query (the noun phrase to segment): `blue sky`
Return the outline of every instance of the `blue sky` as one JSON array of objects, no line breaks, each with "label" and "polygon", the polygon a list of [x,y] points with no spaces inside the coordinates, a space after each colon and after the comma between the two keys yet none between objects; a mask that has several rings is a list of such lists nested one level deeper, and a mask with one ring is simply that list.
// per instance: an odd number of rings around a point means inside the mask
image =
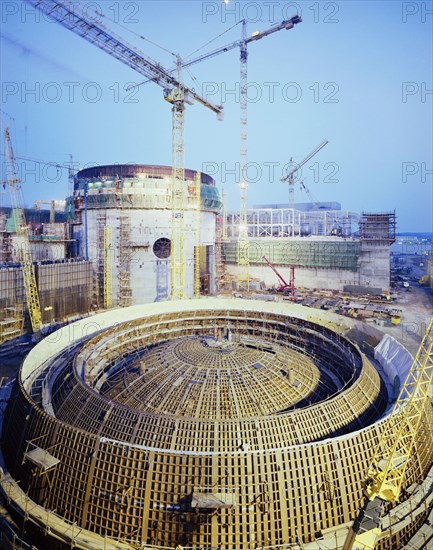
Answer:
[{"label": "blue sky", "polygon": [[[301,171],[312,194],[320,201],[338,200],[344,209],[355,211],[396,211],[399,231],[432,231],[433,202],[432,195],[432,85],[432,2],[356,1],[330,2],[300,1],[296,2],[214,1],[124,1],[73,2],[74,7],[94,17],[95,9],[122,25],[103,19],[111,29],[167,68],[174,66],[169,50],[185,57],[219,35],[224,34],[199,52],[204,52],[240,39],[241,25],[228,29],[246,17],[249,33],[265,29],[299,12],[304,20],[293,29],[281,31],[249,45],[248,71],[250,100],[248,106],[249,204],[288,202],[287,186],[279,181],[284,167],[291,157],[297,162],[325,138],[330,142]],[[171,110],[160,87],[150,82],[131,93],[124,91],[127,83],[143,81],[140,75],[58,24],[45,19],[26,3],[4,0],[1,5],[1,54],[2,110],[14,118],[11,127],[16,156],[66,164],[71,152],[78,166],[132,162],[171,165]],[[185,71],[185,82],[200,92],[207,90],[210,101],[225,104],[225,121],[219,123],[213,113],[199,104],[186,107],[185,166],[209,172],[226,192],[228,210],[238,209],[239,113],[239,51],[235,49],[190,68],[195,80]],[[67,172],[20,160],[24,197],[29,206],[37,199],[64,198],[67,193]],[[165,48],[161,49],[129,32],[140,34]],[[296,200],[308,200],[297,185]]]}]

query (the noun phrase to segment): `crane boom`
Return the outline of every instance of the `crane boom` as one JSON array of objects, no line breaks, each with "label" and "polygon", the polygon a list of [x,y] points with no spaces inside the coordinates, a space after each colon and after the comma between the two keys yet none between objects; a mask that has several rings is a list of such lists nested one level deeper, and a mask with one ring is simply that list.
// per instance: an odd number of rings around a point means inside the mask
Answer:
[{"label": "crane boom", "polygon": [[365,500],[349,532],[342,550],[349,550],[353,548],[367,550],[373,550],[381,533],[381,517],[385,502],[393,503],[398,501],[404,477],[413,449],[416,435],[420,425],[424,409],[428,399],[430,386],[433,381],[433,317],[429,324],[407,376],[403,384],[398,398],[383,428],[380,439],[369,467],[365,482]]},{"label": "crane boom", "polygon": [[42,328],[42,319],[40,303],[29,239],[27,224],[25,218],[20,182],[16,168],[16,160],[11,142],[9,129],[4,127],[5,150],[7,181],[11,199],[11,203],[16,222],[16,232],[20,239],[19,246],[19,255],[22,266],[25,295],[29,314],[33,332],[36,332]]},{"label": "crane boom", "polygon": [[305,178],[301,180],[300,183],[301,188],[305,191],[313,206],[313,208],[316,208],[318,203],[318,201],[311,192],[309,188],[305,185],[304,180],[305,182]]},{"label": "crane boom", "polygon": [[159,63],[153,60],[134,46],[127,43],[124,39],[117,36],[112,30],[107,28],[100,22],[96,23],[76,13],[75,4],[71,4],[71,9],[58,0],[25,0],[30,4],[63,26],[99,48],[165,89],[172,89],[181,88],[186,96],[201,103],[221,117],[223,112],[223,107],[215,105],[202,97],[192,89],[184,85]]},{"label": "crane boom", "polygon": [[281,282],[280,290],[282,290],[286,288],[289,288],[290,285],[288,284],[282,276],[268,259],[264,256],[262,256],[262,260],[263,258],[267,264],[274,272],[278,278]]},{"label": "crane boom", "polygon": [[264,31],[255,33],[249,37],[246,37],[242,40],[235,41],[222,47],[216,49],[191,60],[183,63],[183,67],[188,67],[210,58],[212,58],[220,54],[242,46],[243,44],[247,45],[264,37],[284,29],[289,30],[302,21],[301,17],[298,14],[289,19],[285,20],[278,24],[272,26]]},{"label": "crane boom", "polygon": [[295,277],[295,269],[294,265],[290,265],[290,281],[288,284],[286,281],[271,262],[264,256],[262,257],[268,265],[274,272],[278,278],[281,282],[280,286],[278,287],[277,291],[284,292],[284,294],[288,293],[291,300],[296,300]]},{"label": "crane boom", "polygon": [[[273,26],[261,32],[255,32],[252,36],[239,40],[218,48],[195,58],[189,61],[182,61],[182,67],[189,67],[205,60],[210,59],[218,55],[232,50],[232,49],[245,47],[247,44],[284,29],[289,30],[302,21],[302,18],[298,15],[296,15],[291,17],[291,18]],[[171,74],[174,74],[177,70],[176,67],[167,71]],[[139,84],[140,85],[151,81],[153,79],[149,79]],[[130,86],[127,90],[134,88],[134,86]],[[245,25],[245,19],[241,22]]]},{"label": "crane boom", "polygon": [[303,159],[298,163],[295,164],[281,179],[282,182],[288,182],[289,186],[289,204],[292,205],[294,204],[294,190],[295,176],[296,172],[312,158],[329,142],[325,139],[316,147]]}]

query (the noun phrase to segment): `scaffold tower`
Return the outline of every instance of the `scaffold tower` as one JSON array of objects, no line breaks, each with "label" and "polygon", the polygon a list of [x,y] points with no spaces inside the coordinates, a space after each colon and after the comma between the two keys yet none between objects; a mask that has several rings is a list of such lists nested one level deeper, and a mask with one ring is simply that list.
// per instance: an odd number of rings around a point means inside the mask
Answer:
[{"label": "scaffold tower", "polygon": [[200,222],[201,206],[201,174],[198,170],[195,175],[195,183],[196,205],[196,240],[194,266],[194,296],[199,299],[200,296],[200,262],[201,240]]}]

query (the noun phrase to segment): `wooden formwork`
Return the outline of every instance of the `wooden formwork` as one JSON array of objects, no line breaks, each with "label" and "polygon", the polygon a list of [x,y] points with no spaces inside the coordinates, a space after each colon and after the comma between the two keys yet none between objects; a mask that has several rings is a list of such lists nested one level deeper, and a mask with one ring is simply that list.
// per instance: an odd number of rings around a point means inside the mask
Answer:
[{"label": "wooden formwork", "polygon": [[[98,332],[84,342],[75,341],[58,356],[40,364],[31,381],[20,382],[6,414],[4,434],[5,462],[31,500],[89,532],[117,539],[135,549],[141,546],[246,549],[311,542],[327,530],[352,520],[362,495],[361,483],[381,431],[381,420],[387,404],[386,390],[373,366],[349,341],[325,326],[291,316],[227,308],[191,311],[147,315]],[[424,477],[432,462],[433,433],[424,430],[417,442],[417,460],[409,465],[406,486]],[[43,474],[27,456],[30,441],[56,459],[45,462],[54,465]],[[431,411],[427,411],[423,423],[431,422]]]}]

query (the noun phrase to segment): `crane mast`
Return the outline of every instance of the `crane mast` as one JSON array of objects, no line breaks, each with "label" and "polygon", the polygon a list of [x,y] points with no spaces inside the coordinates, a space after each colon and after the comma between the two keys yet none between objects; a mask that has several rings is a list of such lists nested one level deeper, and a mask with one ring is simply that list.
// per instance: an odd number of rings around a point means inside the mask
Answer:
[{"label": "crane mast", "polygon": [[42,320],[40,303],[28,233],[28,228],[25,217],[20,180],[17,173],[16,166],[16,160],[11,141],[9,129],[5,126],[4,131],[5,148],[6,168],[6,176],[10,194],[12,207],[16,222],[16,233],[19,238],[19,256],[22,266],[25,295],[33,333],[39,331],[42,327]]},{"label": "crane mast", "polygon": [[248,155],[247,128],[247,87],[248,83],[247,64],[247,58],[248,56],[246,40],[246,21],[242,21],[242,31],[243,39],[240,46],[240,152],[239,175],[240,203],[239,228],[237,247],[237,263],[238,267],[237,282],[238,290],[242,288],[249,289],[250,272],[249,251],[249,244],[247,220],[247,199],[248,193],[247,170]]},{"label": "crane mast", "polygon": [[178,84],[173,91],[172,100],[172,166],[172,201],[171,218],[172,228],[171,251],[171,300],[185,299],[185,268],[184,225],[185,185],[184,154],[184,92],[182,84],[181,60],[178,56],[177,63],[177,70]]},{"label": "crane mast", "polygon": [[429,395],[429,388],[433,381],[433,317],[429,324],[407,376],[403,384],[397,400],[383,428],[379,442],[376,448],[365,479],[365,499],[343,545],[343,550],[359,549],[364,550],[374,550],[381,533],[381,519],[385,503],[394,503],[398,501],[405,473],[412,454],[416,436]]},{"label": "crane mast", "polygon": [[172,206],[171,265],[171,299],[181,299],[185,297],[185,272],[186,266],[184,240],[184,217],[186,197],[184,171],[184,118],[185,102],[190,103],[197,101],[217,114],[218,119],[222,120],[223,108],[208,101],[182,82],[182,63],[178,55],[176,66],[176,78],[160,64],[146,56],[137,48],[129,44],[99,23],[97,24],[83,16],[77,15],[75,7],[70,8],[58,0],[25,0],[30,4],[37,8],[69,30],[75,33],[163,88],[165,99],[172,104],[172,178],[171,201]]},{"label": "crane mast", "polygon": [[288,182],[289,186],[289,207],[293,207],[294,203],[294,193],[295,175],[300,169],[304,165],[312,158],[329,142],[326,138],[304,158],[300,163],[296,163],[284,176],[281,180],[283,182]]}]

